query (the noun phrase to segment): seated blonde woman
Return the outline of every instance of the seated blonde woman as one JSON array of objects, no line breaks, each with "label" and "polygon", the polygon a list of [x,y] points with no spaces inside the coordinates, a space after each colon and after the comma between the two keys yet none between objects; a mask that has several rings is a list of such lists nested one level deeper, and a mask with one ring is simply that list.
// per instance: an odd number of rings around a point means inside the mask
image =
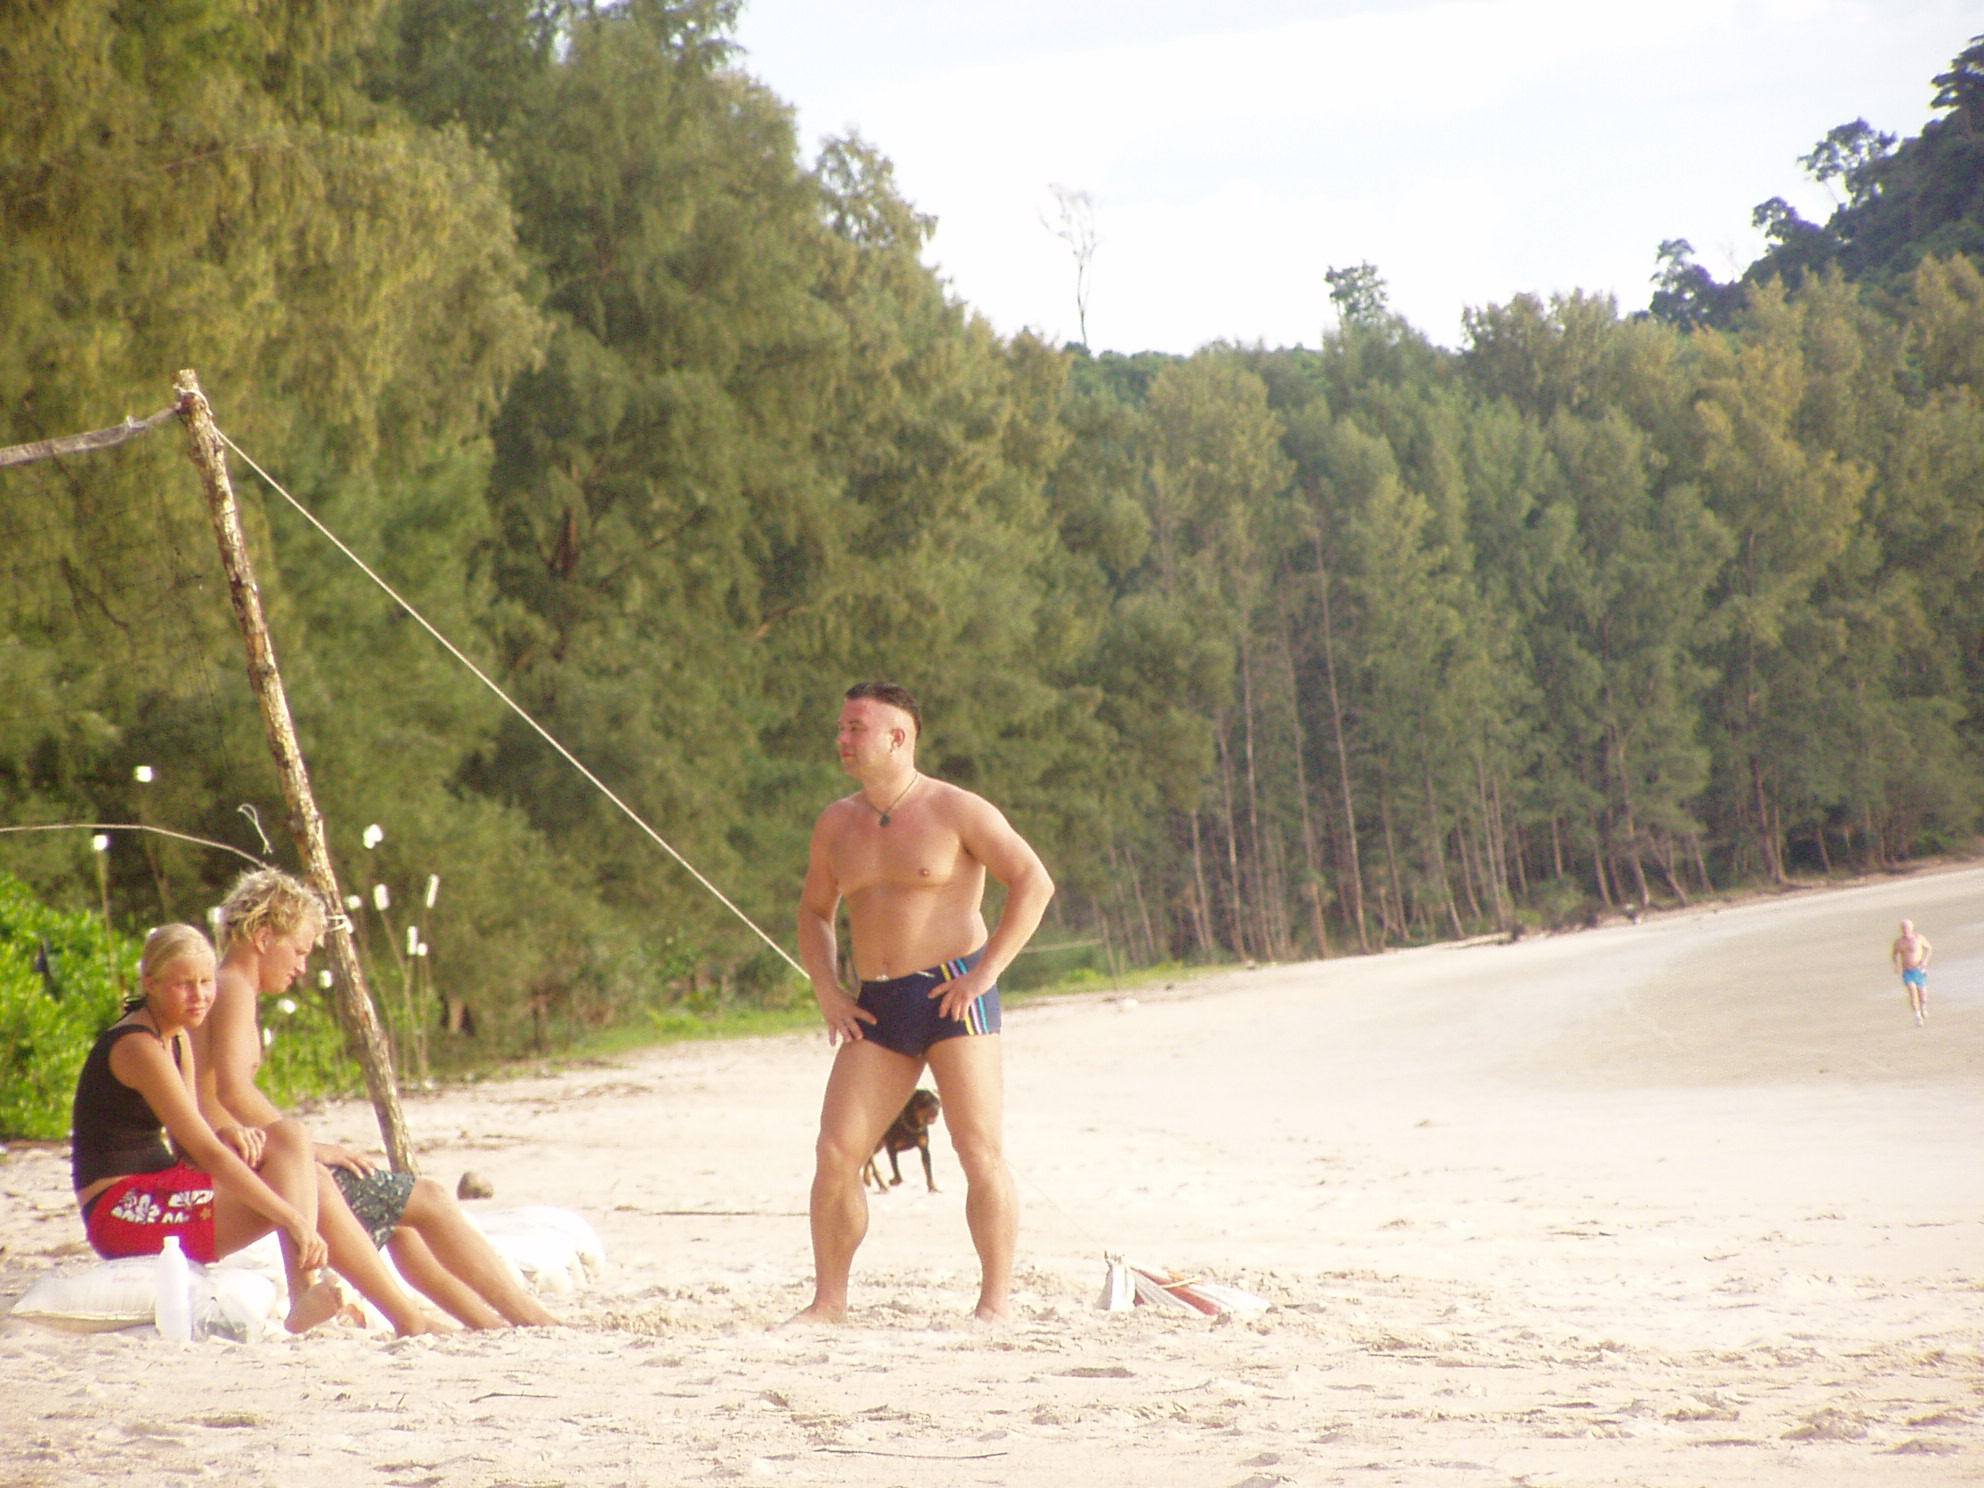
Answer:
[{"label": "seated blonde woman", "polygon": [[[266,1131],[288,1122],[255,1084],[263,1049],[257,1017],[257,997],[281,993],[297,981],[326,928],[323,906],[312,888],[277,870],[257,870],[237,879],[221,908],[221,959],[214,1007],[199,1033],[201,1105],[212,1119]],[[472,1224],[452,1195],[431,1180],[382,1169],[367,1158],[338,1145],[318,1143],[312,1149],[375,1244],[389,1251],[402,1277],[466,1326],[480,1328],[557,1323]]]},{"label": "seated blonde woman", "polygon": [[288,1329],[299,1333],[339,1313],[344,1303],[335,1283],[316,1274],[327,1261],[379,1307],[402,1335],[432,1331],[435,1325],[390,1274],[311,1153],[303,1130],[285,1121],[251,1137],[229,1125],[217,1131],[202,1115],[196,1095],[198,1067],[187,1033],[200,1027],[215,1000],[216,962],[205,936],[191,925],[167,925],[147,937],[140,965],[141,995],[126,1004],[125,1015],[97,1038],[80,1071],[72,1118],[72,1177],[89,1244],[105,1258],[157,1254],[171,1235],[190,1258],[208,1264],[274,1231],[281,1233],[291,1278]]}]

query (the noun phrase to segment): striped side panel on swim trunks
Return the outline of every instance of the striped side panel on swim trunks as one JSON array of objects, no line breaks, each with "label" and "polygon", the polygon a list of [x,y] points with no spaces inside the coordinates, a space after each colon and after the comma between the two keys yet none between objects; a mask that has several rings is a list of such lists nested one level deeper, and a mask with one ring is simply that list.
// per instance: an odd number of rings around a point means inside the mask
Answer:
[{"label": "striped side panel on swim trunks", "polygon": [[[961,1018],[972,1035],[984,1035],[993,1031],[985,1009],[985,999],[982,995],[966,1008]],[[946,960],[927,974],[940,981],[951,981],[963,976],[977,964],[978,956]]]}]

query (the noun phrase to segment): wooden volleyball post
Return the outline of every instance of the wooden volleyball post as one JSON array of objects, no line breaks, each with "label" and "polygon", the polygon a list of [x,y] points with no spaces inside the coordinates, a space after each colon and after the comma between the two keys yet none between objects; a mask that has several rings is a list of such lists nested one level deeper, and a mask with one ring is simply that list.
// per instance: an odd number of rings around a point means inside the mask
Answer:
[{"label": "wooden volleyball post", "polygon": [[297,740],[248,555],[221,441],[194,371],[185,369],[176,376],[177,409],[188,431],[190,456],[201,475],[234,607],[246,645],[249,679],[258,699],[288,808],[288,826],[308,875],[325,902],[330,953],[338,1002],[346,1026],[358,1042],[357,1054],[393,1168],[413,1174],[417,1169],[388,1050],[356,951],[325,840],[323,826]]}]

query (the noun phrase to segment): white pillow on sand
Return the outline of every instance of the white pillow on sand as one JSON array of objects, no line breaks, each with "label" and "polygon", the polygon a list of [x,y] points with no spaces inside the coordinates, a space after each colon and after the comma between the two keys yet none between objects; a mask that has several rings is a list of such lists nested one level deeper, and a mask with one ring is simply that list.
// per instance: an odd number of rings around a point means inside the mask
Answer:
[{"label": "white pillow on sand", "polygon": [[[518,1208],[482,1211],[465,1210],[471,1222],[482,1231],[497,1254],[509,1264],[529,1288],[541,1294],[570,1292],[596,1278],[604,1268],[604,1248],[592,1226],[578,1213],[550,1206],[523,1206]],[[371,1330],[390,1330],[389,1321],[368,1301],[359,1299]],[[398,1277],[389,1251],[384,1259]]]},{"label": "white pillow on sand", "polygon": [[[106,1331],[154,1323],[156,1257],[133,1257],[100,1262],[89,1269],[43,1276],[16,1302],[11,1315],[51,1327],[76,1332]],[[594,1228],[579,1213],[550,1206],[528,1206],[469,1214],[493,1247],[537,1292],[566,1293],[595,1279],[604,1267],[604,1249]],[[264,1322],[281,1318],[287,1305],[283,1264],[276,1236],[270,1234],[208,1268],[193,1262],[196,1318],[204,1305],[217,1309],[231,1336],[257,1337]],[[365,1309],[373,1328],[386,1328],[386,1320],[367,1303]]]},{"label": "white pillow on sand", "polygon": [[[469,1219],[490,1241],[493,1248],[516,1268],[526,1282],[540,1290],[567,1292],[598,1278],[604,1269],[604,1248],[594,1228],[577,1212],[550,1206],[538,1205],[483,1211],[467,1210]],[[239,1267],[261,1272],[282,1282],[284,1274],[280,1248],[272,1233],[217,1263],[220,1268]]]},{"label": "white pillow on sand", "polygon": [[274,1278],[280,1290],[286,1291],[286,1273],[279,1241],[275,1232],[271,1232],[215,1263],[217,1269],[242,1269],[256,1272]]},{"label": "white pillow on sand", "polygon": [[[155,1257],[132,1257],[102,1262],[80,1272],[54,1273],[40,1277],[14,1305],[11,1316],[70,1332],[99,1332],[152,1324],[155,1316],[157,1261]],[[281,1286],[256,1270],[222,1264],[211,1268],[189,1262],[193,1288],[193,1312],[214,1331],[249,1342],[277,1312]]]},{"label": "white pillow on sand", "polygon": [[92,1333],[152,1322],[154,1314],[156,1259],[140,1257],[105,1262],[83,1272],[51,1273],[40,1277],[14,1305],[11,1315],[69,1331]]},{"label": "white pillow on sand", "polygon": [[597,1278],[604,1269],[604,1248],[596,1232],[583,1216],[566,1209],[539,1205],[469,1214],[471,1219],[489,1240],[492,1247],[520,1271],[528,1283],[541,1292],[566,1293]]}]

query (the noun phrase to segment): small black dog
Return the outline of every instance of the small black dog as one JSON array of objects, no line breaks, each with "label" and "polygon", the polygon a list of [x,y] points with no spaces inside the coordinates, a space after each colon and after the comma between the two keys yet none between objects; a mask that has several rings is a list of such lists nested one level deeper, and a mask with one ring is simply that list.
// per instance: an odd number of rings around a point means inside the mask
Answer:
[{"label": "small black dog", "polygon": [[[864,1167],[863,1180],[873,1182],[878,1192],[902,1183],[897,1154],[913,1149],[920,1151],[929,1191],[936,1192],[929,1145],[930,1127],[942,1112],[938,1095],[926,1089],[919,1089],[914,1092],[889,1128]],[[884,1185],[876,1160],[886,1150],[893,1174],[892,1184]]]}]

